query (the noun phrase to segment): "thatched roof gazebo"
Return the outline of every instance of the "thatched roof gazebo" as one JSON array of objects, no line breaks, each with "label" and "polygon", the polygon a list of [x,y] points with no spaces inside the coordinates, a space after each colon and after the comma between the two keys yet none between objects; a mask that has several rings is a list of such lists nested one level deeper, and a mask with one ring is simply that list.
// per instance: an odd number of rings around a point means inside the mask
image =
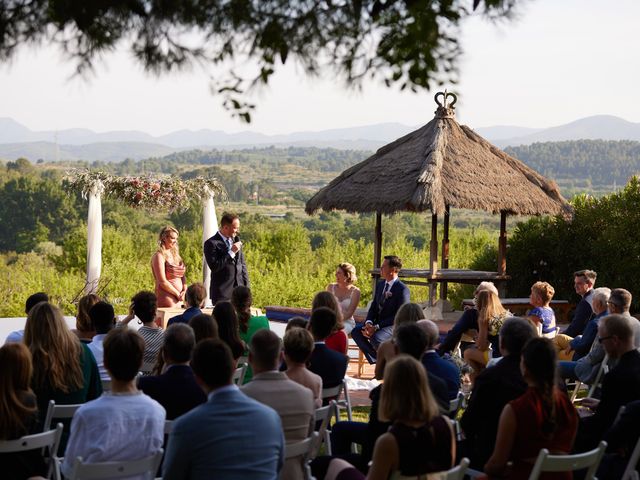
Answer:
[{"label": "thatched roof gazebo", "polygon": [[[424,278],[431,287],[431,301],[435,301],[435,283],[443,282],[442,297],[446,299],[446,282],[475,283],[482,280],[504,282],[509,278],[506,273],[506,214],[531,215],[556,214],[571,215],[571,207],[560,193],[556,184],[491,144],[468,127],[458,124],[454,116],[455,94],[445,92],[434,95],[438,106],[433,120],[419,129],[379,149],[374,155],[345,171],[313,196],[306,204],[306,212],[311,215],[318,210],[345,210],[349,212],[376,212],[376,227],[374,249],[374,269],[378,269],[381,263],[381,215],[405,211],[432,213],[432,230],[430,246],[430,268],[426,270],[403,270],[403,276]],[[488,211],[501,214],[501,226],[497,272],[477,272],[448,269],[449,229],[449,207]],[[442,247],[442,266],[438,269],[437,215],[444,215],[444,237]]]}]

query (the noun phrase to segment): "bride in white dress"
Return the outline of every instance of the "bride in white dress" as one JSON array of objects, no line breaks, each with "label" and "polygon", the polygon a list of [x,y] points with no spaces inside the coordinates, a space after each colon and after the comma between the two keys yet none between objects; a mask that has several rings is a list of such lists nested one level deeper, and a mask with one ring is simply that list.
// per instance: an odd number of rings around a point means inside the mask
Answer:
[{"label": "bride in white dress", "polygon": [[327,286],[326,290],[332,293],[337,298],[344,320],[344,332],[348,335],[355,326],[355,321],[353,316],[358,306],[360,299],[360,290],[354,284],[357,279],[355,267],[348,263],[342,263],[338,265],[335,275],[336,277],[336,283],[332,283]]}]

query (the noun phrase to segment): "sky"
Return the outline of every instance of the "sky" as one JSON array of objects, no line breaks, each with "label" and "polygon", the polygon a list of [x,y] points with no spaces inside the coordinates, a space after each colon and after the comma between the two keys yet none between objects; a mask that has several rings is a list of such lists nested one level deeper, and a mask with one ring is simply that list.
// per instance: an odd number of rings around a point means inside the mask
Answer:
[{"label": "sky", "polygon": [[[208,129],[235,132],[247,130],[269,134],[308,130],[321,130],[389,122],[415,126],[427,123],[434,116],[434,91],[415,94],[385,87],[378,82],[367,82],[361,91],[355,91],[330,78],[308,79],[293,65],[288,65],[276,74],[268,86],[251,99],[258,105],[250,125],[243,124],[222,108],[220,98],[210,95],[208,72],[197,70],[158,77],[143,72],[124,50],[107,55],[98,65],[95,75],[88,78],[73,76],[74,64],[66,60],[51,46],[22,48],[12,62],[0,65],[0,117],[10,117],[33,130],[59,130],[69,128],[88,128],[95,131],[122,130],[139,130],[158,135],[184,129]],[[448,88],[459,95],[456,112],[459,121],[474,128],[498,125],[512,125],[543,128],[563,124],[583,117],[600,114],[616,115],[632,122],[640,122],[640,66],[638,20],[640,16],[640,2],[636,0],[518,0],[518,19],[495,23],[476,15],[462,23],[460,41],[464,53],[459,62],[459,83]]]}]

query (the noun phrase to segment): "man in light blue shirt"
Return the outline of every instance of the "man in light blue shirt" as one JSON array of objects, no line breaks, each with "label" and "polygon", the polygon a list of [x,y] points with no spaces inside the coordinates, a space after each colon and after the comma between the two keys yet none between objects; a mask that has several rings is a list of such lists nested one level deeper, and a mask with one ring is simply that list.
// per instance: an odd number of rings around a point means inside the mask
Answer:
[{"label": "man in light blue shirt", "polygon": [[107,382],[110,378],[103,361],[103,341],[111,329],[114,328],[116,321],[114,309],[108,302],[100,301],[91,307],[88,313],[93,327],[96,333],[91,342],[87,345],[93,354],[95,358],[99,371],[101,380]]},{"label": "man in light blue shirt", "polygon": [[[25,306],[25,314],[28,315],[32,307],[38,303],[43,302],[48,302],[49,298],[47,294],[43,292],[38,292],[33,294],[27,298]],[[6,338],[5,343],[18,343],[23,342],[24,334],[24,329],[21,330],[13,331]]]},{"label": "man in light blue shirt", "polygon": [[228,480],[276,480],[283,464],[284,450],[284,438],[280,418],[274,410],[246,396],[231,382],[235,366],[229,347],[223,341],[210,339],[199,342],[194,351],[192,359],[192,367],[198,382],[208,396],[208,401],[175,420],[166,451],[163,469],[163,480],[185,479],[194,480],[218,478]]},{"label": "man in light blue shirt", "polygon": [[[81,456],[84,462],[91,463],[141,459],[157,453],[162,447],[164,434],[165,410],[159,403],[144,394],[136,388],[135,379],[142,364],[144,341],[137,333],[128,329],[113,329],[106,336],[104,343],[104,364],[112,379],[111,390],[100,397],[81,406],[74,415],[71,425],[71,431],[61,470],[67,478],[72,473],[74,461]],[[144,479],[148,477],[147,476],[132,477],[127,480]]]}]

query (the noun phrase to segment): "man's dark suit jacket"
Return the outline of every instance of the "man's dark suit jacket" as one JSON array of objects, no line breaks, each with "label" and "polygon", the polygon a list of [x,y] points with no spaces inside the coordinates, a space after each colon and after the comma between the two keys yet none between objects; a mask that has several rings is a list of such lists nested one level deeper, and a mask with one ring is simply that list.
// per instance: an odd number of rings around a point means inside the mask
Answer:
[{"label": "man's dark suit jacket", "polygon": [[588,300],[593,294],[593,289],[590,289],[577,305],[571,323],[563,333],[574,338],[582,334],[587,324],[593,315],[592,307]]},{"label": "man's dark suit jacket", "polygon": [[383,300],[382,295],[386,282],[384,279],[377,282],[373,301],[368,311],[366,319],[371,320],[374,324],[378,324],[382,328],[392,326],[397,312],[402,305],[410,302],[410,292],[407,286],[398,279],[394,282],[390,290],[391,295]]},{"label": "man's dark suit jacket", "polygon": [[219,231],[214,236],[208,239],[204,244],[204,253],[205,259],[211,271],[211,280],[209,294],[211,299],[214,304],[219,301],[230,299],[233,289],[237,286],[250,286],[249,279],[244,255],[242,247],[236,254],[233,259],[229,254],[229,248]]},{"label": "man's dark suit jacket", "polygon": [[166,416],[167,420],[172,420],[182,415],[207,400],[205,393],[196,382],[194,374],[189,366],[177,365],[168,368],[166,372],[158,376],[144,376],[139,378],[138,385],[139,389],[162,405],[166,411]]},{"label": "man's dark suit jacket", "polygon": [[618,421],[607,431],[603,439],[607,442],[607,452],[603,458],[597,472],[597,478],[601,480],[617,480],[622,478],[624,471],[640,435],[640,400],[636,400],[626,405],[625,411]]},{"label": "man's dark suit jacket", "polygon": [[525,393],[527,385],[520,372],[520,356],[508,355],[500,360],[497,364],[482,371],[476,378],[473,390],[466,409],[461,419],[460,424],[466,437],[463,455],[469,457],[474,468],[482,470],[486,462],[493,452],[496,439],[499,418],[505,405]]},{"label": "man's dark suit jacket", "polygon": [[323,382],[323,388],[330,388],[339,385],[342,381],[346,373],[348,364],[348,356],[328,348],[324,343],[316,343],[310,358],[308,367],[310,371],[320,376]]},{"label": "man's dark suit jacket", "polygon": [[592,417],[581,418],[577,436],[575,449],[579,452],[594,448],[602,438],[607,429],[613,424],[621,406],[640,399],[640,352],[634,349],[621,356],[619,362],[610,372],[606,374],[602,383],[601,399]]},{"label": "man's dark suit jacket", "polygon": [[454,399],[457,397],[460,387],[460,372],[457,366],[451,362],[441,358],[435,351],[424,353],[421,361],[429,373],[443,380],[446,384],[449,400]]}]

